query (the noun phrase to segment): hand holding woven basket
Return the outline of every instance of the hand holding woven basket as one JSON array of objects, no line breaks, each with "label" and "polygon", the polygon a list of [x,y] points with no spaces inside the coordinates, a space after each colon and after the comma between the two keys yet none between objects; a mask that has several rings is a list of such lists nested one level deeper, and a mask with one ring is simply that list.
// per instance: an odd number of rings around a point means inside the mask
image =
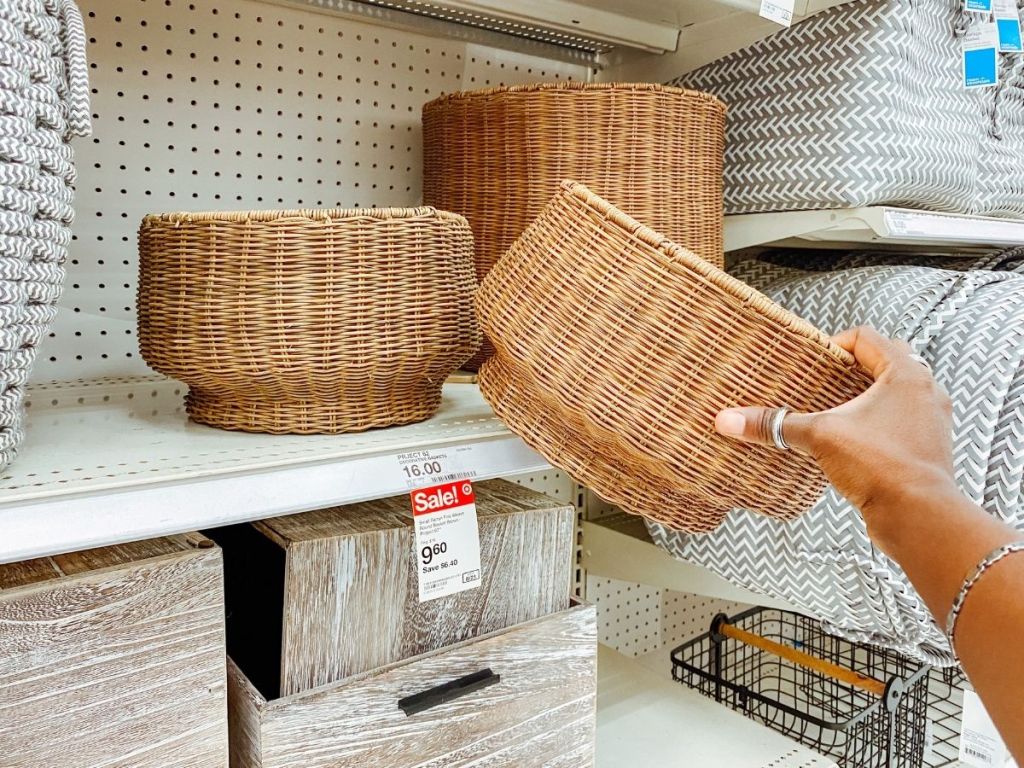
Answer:
[{"label": "hand holding woven basket", "polygon": [[749,404],[786,405],[797,411],[823,411],[856,397],[872,383],[869,376],[824,334],[715,267],[620,212],[581,184],[567,182],[484,280],[477,296],[478,318],[497,352],[480,370],[481,390],[500,416],[533,447],[608,500],[628,511],[693,533],[713,530],[732,507],[746,507],[783,520],[794,517],[814,504],[826,482],[809,456],[725,440],[714,431],[714,416],[721,408]]}]

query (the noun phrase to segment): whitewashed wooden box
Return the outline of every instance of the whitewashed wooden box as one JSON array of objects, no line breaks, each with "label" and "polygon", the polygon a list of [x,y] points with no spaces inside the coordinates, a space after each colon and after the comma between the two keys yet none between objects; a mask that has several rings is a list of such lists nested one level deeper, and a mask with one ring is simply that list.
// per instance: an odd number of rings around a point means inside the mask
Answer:
[{"label": "whitewashed wooden box", "polygon": [[215,768],[228,763],[225,649],[221,553],[211,542],[195,533],[85,551],[0,566],[0,765],[4,768]]},{"label": "whitewashed wooden box", "polygon": [[407,495],[299,514],[207,532],[224,547],[227,583],[229,654],[268,698],[293,694],[568,608],[574,547],[575,508],[508,481],[492,480],[474,485],[481,545],[480,587],[420,604],[410,501]]},{"label": "whitewashed wooden box", "polygon": [[[232,768],[503,768],[586,768],[593,765],[596,692],[596,620],[594,607],[575,605],[569,609],[445,649],[435,651],[300,694],[268,701],[232,661],[228,664]],[[423,693],[446,684],[450,689],[431,698]],[[461,682],[463,688],[452,692],[451,684]]]}]

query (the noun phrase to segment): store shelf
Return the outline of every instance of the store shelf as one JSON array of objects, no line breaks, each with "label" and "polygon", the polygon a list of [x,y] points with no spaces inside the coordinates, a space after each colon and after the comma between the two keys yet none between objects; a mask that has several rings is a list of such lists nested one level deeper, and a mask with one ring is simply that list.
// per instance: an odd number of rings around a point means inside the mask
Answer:
[{"label": "store shelf", "polygon": [[756,246],[770,245],[807,247],[818,245],[926,246],[934,249],[953,250],[986,249],[1024,245],[1024,221],[928,212],[890,207],[879,206],[834,210],[800,211],[726,216],[725,221],[725,249],[731,251]]},{"label": "store shelf", "polygon": [[599,646],[598,668],[597,741],[597,768],[621,768],[625,766],[655,766],[665,768],[713,765],[735,768],[836,768],[833,761],[672,681],[667,670],[663,673],[652,671],[649,659],[632,659],[604,646]]},{"label": "store shelf", "polygon": [[443,463],[445,472],[482,479],[547,469],[547,462],[504,428],[472,384],[447,384],[440,414],[420,424],[339,436],[272,436],[217,430],[188,422],[182,408],[183,385],[157,376],[41,385],[32,388],[26,444],[0,482],[0,563],[249,520],[402,493],[423,480],[406,480],[396,455],[428,450]]},{"label": "store shelf", "polygon": [[496,0],[263,0],[272,3],[302,7],[381,25],[539,56],[600,66],[606,53],[618,49],[657,54],[675,50],[680,33],[679,26],[663,18],[656,8],[633,8],[624,12],[613,6],[573,0],[520,0],[513,4]]},{"label": "store shelf", "polygon": [[[627,48],[616,48],[599,58],[603,67],[598,79],[605,81],[636,81],[665,82],[784,29],[779,24],[759,16],[760,0],[585,0],[586,4],[608,5],[612,2],[619,11],[673,23],[682,30],[675,51],[658,55]],[[830,8],[853,0],[797,0],[794,4],[794,24]]]},{"label": "store shelf", "polygon": [[619,513],[593,521],[585,521],[582,526],[583,544],[581,564],[588,574],[677,591],[709,596],[720,599],[794,610],[788,603],[765,596],[734,585],[702,567],[676,559],[653,543],[641,518]]}]

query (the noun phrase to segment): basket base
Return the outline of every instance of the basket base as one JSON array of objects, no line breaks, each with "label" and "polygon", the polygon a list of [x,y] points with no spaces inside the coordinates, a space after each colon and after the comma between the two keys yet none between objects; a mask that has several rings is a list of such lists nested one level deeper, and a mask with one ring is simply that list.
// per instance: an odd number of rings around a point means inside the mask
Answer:
[{"label": "basket base", "polygon": [[519,375],[501,354],[494,354],[478,373],[481,393],[507,427],[555,466],[562,469],[579,482],[595,491],[600,497],[627,512],[689,533],[708,533],[719,527],[729,511],[728,506],[718,506],[670,484],[638,464],[628,466],[607,460],[613,453],[609,447],[592,440],[592,436],[569,423],[534,390],[528,377]]},{"label": "basket base", "polygon": [[484,362],[494,355],[496,351],[494,345],[485,337],[481,345],[470,359],[460,367],[469,371],[479,371]]},{"label": "basket base", "polygon": [[276,434],[338,434],[412,423],[425,420],[436,413],[442,403],[441,385],[380,393],[363,390],[358,395],[339,393],[337,400],[331,402],[309,399],[291,399],[274,396],[258,399],[241,398],[233,394],[224,395],[191,389],[185,400],[186,410],[190,418],[197,423],[228,430]]}]

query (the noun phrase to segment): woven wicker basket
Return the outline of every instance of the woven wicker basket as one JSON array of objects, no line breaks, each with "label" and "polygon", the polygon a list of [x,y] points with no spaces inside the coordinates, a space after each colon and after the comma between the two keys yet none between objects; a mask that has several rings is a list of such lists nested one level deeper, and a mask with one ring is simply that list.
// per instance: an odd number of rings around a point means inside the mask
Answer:
[{"label": "woven wicker basket", "polygon": [[223,428],[276,433],[337,433],[412,422],[432,416],[440,405],[442,383],[476,348],[481,337],[471,310],[475,285],[470,228],[461,216],[427,208],[220,213],[179,213],[145,217],[140,230],[139,338],[142,354],[151,367],[188,384],[187,411],[195,421]]},{"label": "woven wicker basket", "polygon": [[39,344],[45,339],[54,320],[65,274],[76,172],[70,139],[89,133],[90,114],[85,34],[77,7],[71,0],[22,0],[0,3],[0,255],[0,468],[12,460],[23,438],[23,405],[26,389]]},{"label": "woven wicker basket", "polygon": [[[546,204],[563,179],[575,178],[711,263],[722,265],[722,185],[725,109],[720,101],[704,93],[650,84],[604,84],[560,83],[492,89],[446,95],[423,106],[425,203],[466,215],[474,231],[477,274],[481,279]],[[492,352],[487,342],[469,366],[475,367]]]},{"label": "woven wicker basket", "polygon": [[626,510],[680,529],[699,532],[715,529],[730,508],[743,506],[777,518],[791,519],[812,505],[824,487],[824,478],[808,456],[726,440],[713,431],[714,416],[722,407],[757,404],[817,412],[849,400],[870,386],[870,378],[824,334],[728,275],[630,218],[580,184],[568,182],[484,280],[476,298],[478,315],[497,352],[480,370],[480,389],[510,427],[553,463]]}]

